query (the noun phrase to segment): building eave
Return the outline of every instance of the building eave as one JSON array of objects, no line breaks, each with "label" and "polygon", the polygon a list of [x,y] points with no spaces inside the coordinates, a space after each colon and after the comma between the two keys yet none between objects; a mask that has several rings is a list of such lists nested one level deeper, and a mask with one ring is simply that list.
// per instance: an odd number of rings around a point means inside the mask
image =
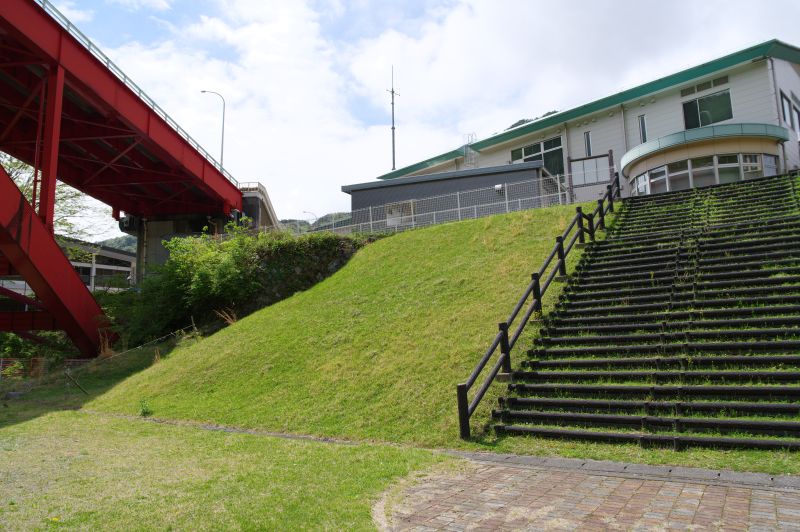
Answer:
[{"label": "building eave", "polygon": [[666,151],[685,145],[717,139],[735,137],[748,138],[766,138],[780,142],[787,142],[790,138],[789,131],[783,127],[771,124],[747,123],[712,125],[674,133],[639,145],[624,154],[620,163],[624,173],[627,177],[627,171],[630,166],[641,160]]},{"label": "building eave", "polygon": [[342,186],[340,190],[349,194],[354,191],[366,190],[406,185],[411,184],[452,179],[457,179],[477,175],[488,175],[500,173],[519,172],[525,172],[541,168],[543,165],[542,161],[533,161],[524,163],[463,170],[404,177],[387,180],[362,183]]}]

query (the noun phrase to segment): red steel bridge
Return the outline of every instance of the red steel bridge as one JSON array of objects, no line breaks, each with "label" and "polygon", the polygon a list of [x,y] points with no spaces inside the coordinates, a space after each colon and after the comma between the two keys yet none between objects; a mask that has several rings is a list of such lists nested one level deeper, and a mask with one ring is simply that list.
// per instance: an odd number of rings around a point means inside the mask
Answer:
[{"label": "red steel bridge", "polygon": [[11,331],[34,337],[37,330],[64,330],[84,356],[96,356],[106,321],[102,311],[53,238],[53,224],[56,178],[111,206],[117,219],[121,212],[138,217],[181,215],[225,216],[242,208],[242,194],[235,180],[93,44],[46,0],[0,0],[0,150],[34,167],[34,200],[28,203],[7,173],[0,167],[0,276],[21,276],[37,295],[33,299],[0,287],[0,294],[7,304],[0,313],[0,331]]}]

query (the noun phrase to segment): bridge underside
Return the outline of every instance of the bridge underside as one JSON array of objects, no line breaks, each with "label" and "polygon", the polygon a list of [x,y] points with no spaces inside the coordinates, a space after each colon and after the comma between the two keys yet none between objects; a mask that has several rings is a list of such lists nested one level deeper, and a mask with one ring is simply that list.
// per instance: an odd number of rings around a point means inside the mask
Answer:
[{"label": "bridge underside", "polygon": [[[104,316],[52,237],[56,178],[111,206],[117,218],[121,212],[143,218],[180,215],[225,216],[242,208],[242,194],[230,176],[91,43],[48,4],[29,0],[3,0],[0,4],[0,150],[30,165],[34,170],[33,204],[26,202],[5,171],[0,174],[0,276],[20,275],[36,293],[36,300],[15,303],[26,305],[25,315],[16,310],[0,314],[0,330],[26,331],[59,328],[65,330],[85,355],[96,354],[99,340],[97,329]],[[8,301],[8,293],[0,293]]]}]

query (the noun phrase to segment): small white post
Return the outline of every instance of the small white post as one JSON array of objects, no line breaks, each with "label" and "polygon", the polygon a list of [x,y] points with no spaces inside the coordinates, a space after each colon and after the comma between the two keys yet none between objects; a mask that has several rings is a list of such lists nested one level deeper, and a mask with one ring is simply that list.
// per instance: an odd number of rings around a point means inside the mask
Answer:
[{"label": "small white post", "polygon": [[90,278],[89,287],[90,291],[95,291],[96,267],[96,254],[92,254],[92,259],[90,271]]}]

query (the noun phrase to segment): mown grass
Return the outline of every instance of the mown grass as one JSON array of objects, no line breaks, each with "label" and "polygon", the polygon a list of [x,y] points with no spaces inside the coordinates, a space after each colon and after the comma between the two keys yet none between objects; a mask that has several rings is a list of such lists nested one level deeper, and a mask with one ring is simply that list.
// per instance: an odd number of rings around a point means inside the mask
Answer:
[{"label": "mown grass", "polygon": [[[496,383],[473,418],[474,439],[466,443],[458,438],[455,385],[464,381],[497,331],[493,324],[505,319],[530,277],[552,248],[554,236],[560,233],[575,213],[571,206],[524,212],[434,227],[398,235],[374,243],[359,252],[345,268],[311,289],[258,312],[196,344],[179,346],[168,356],[109,390],[91,394],[90,409],[111,413],[137,414],[142,400],[146,400],[155,418],[187,420],[281,432],[440,447],[721,468],[779,473],[800,473],[800,459],[790,452],[644,449],[637,446],[561,441],[522,437],[495,438],[489,413],[505,386]],[[514,365],[524,358],[537,324],[520,341]],[[558,284],[548,293],[545,308],[552,307],[558,294]],[[579,254],[570,257],[573,268]]]},{"label": "mown grass", "polygon": [[[560,233],[574,216],[574,207],[555,207],[432,227],[394,236],[374,243],[357,253],[346,267],[313,288],[256,313],[190,348],[180,348],[154,367],[130,379],[91,403],[91,408],[134,414],[142,398],[148,401],[157,417],[196,420],[290,432],[442,446],[452,446],[457,429],[454,386],[466,378],[497,332],[496,324],[505,318]],[[558,290],[547,293],[553,301]]]},{"label": "mown grass", "polygon": [[371,505],[397,479],[417,470],[453,460],[427,451],[364,444],[346,445],[209,431],[191,427],[170,426],[77,412],[58,412],[0,429],[0,528],[4,530],[31,530],[67,527],[94,530],[190,529],[195,530],[245,529],[292,530],[372,530]]}]

